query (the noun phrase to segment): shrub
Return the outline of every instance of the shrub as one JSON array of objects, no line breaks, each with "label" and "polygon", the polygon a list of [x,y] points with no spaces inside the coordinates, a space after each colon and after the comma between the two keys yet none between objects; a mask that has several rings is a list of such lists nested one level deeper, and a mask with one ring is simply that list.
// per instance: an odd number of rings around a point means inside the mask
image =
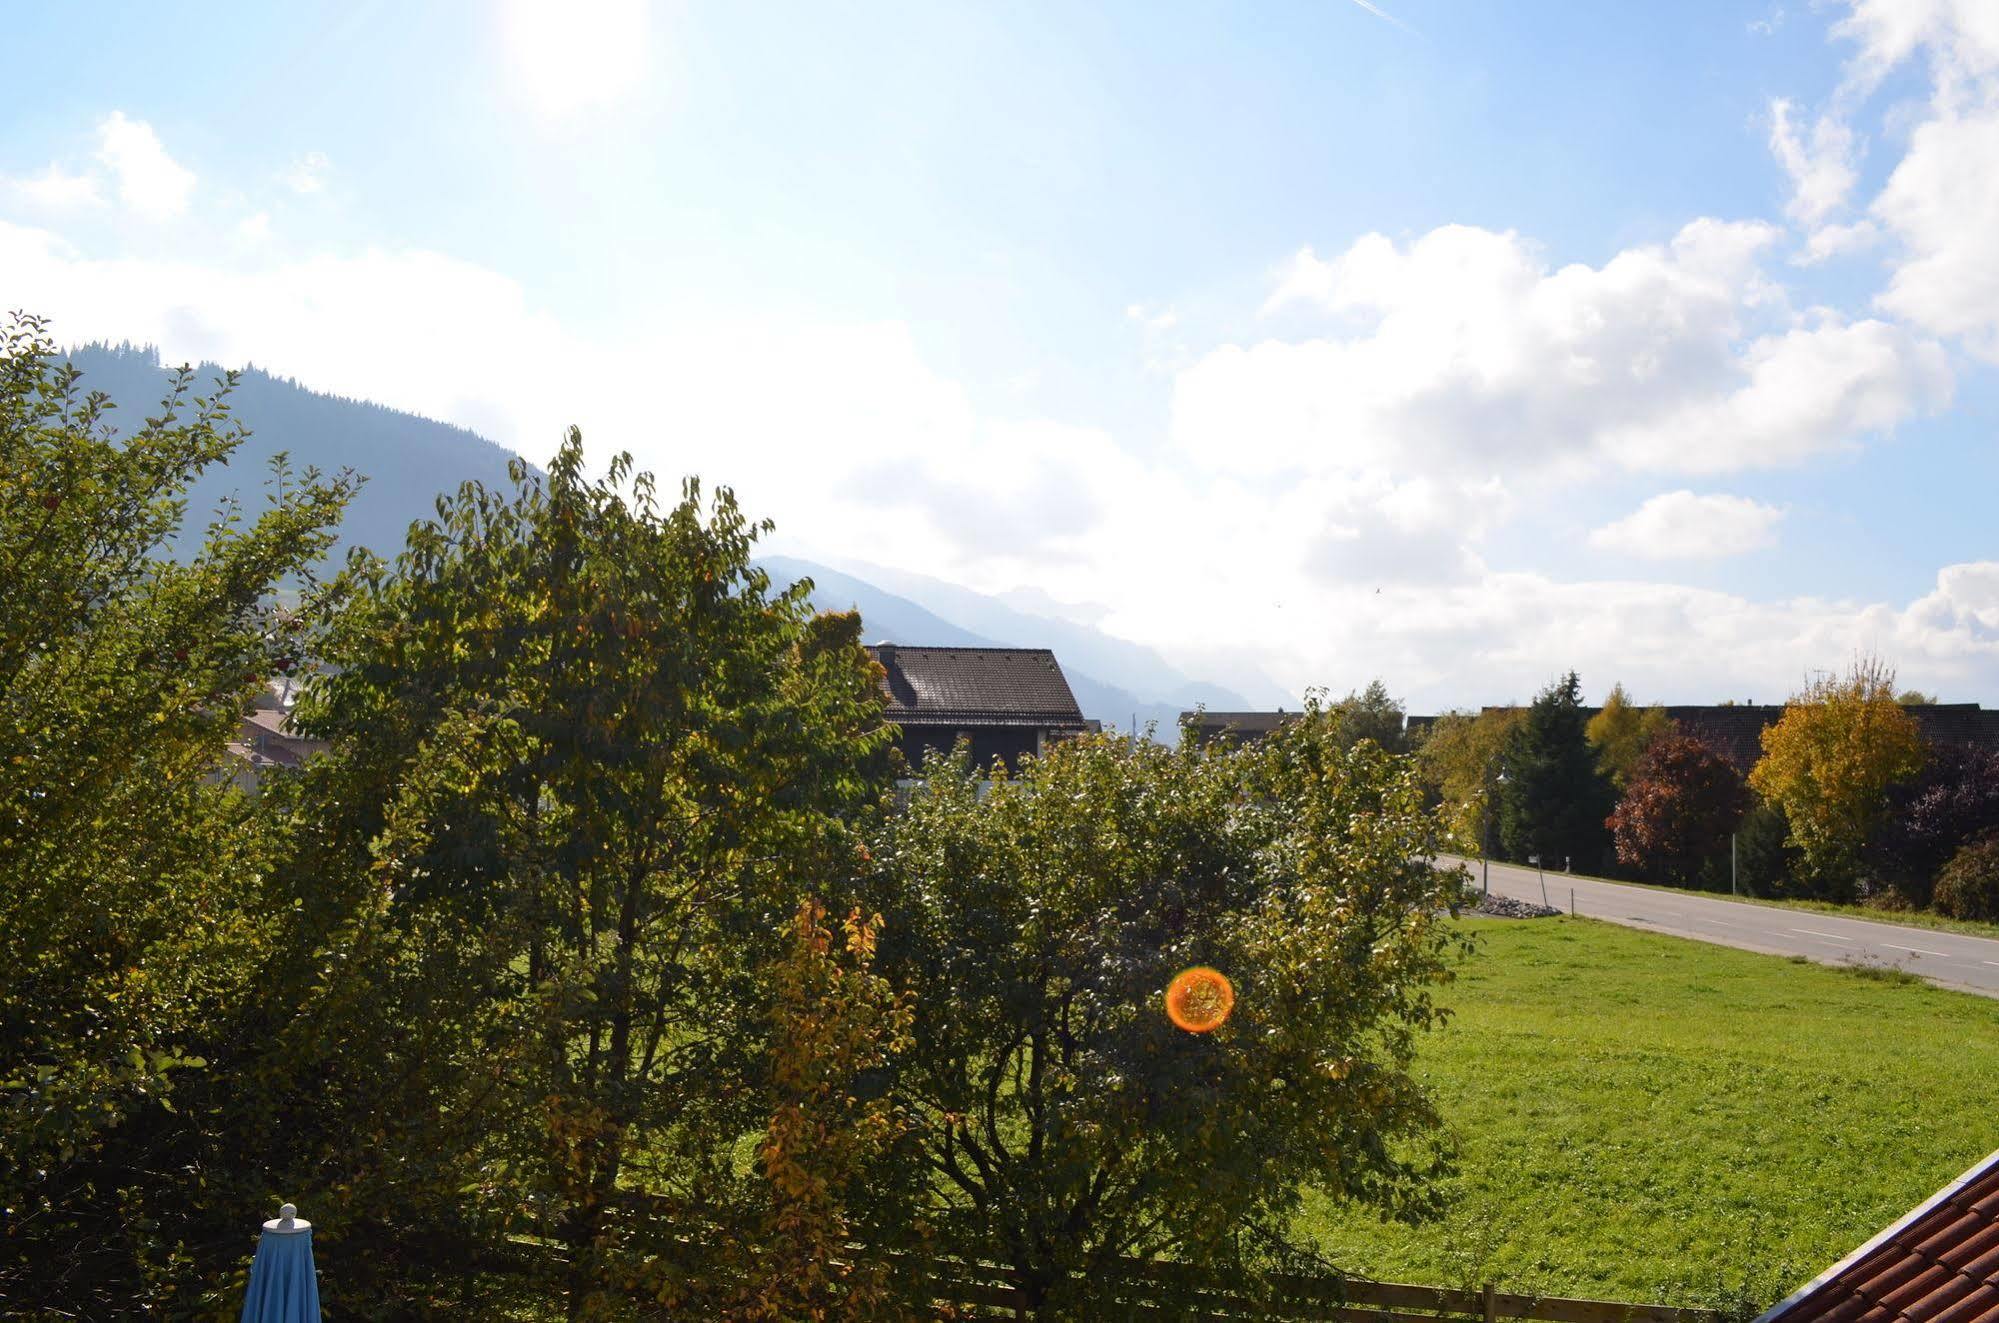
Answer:
[{"label": "shrub", "polygon": [[1999,833],[1987,835],[1960,848],[1938,876],[1934,893],[1934,905],[1939,912],[1954,918],[1999,922]]},{"label": "shrub", "polygon": [[1903,900],[1909,908],[1924,909],[1931,901],[1931,887],[1939,871],[1960,847],[1990,831],[1999,830],[1999,751],[1949,744],[1929,746],[1924,767],[1917,776],[1890,788],[1887,812],[1868,843],[1864,858],[1871,900],[1874,893]]}]

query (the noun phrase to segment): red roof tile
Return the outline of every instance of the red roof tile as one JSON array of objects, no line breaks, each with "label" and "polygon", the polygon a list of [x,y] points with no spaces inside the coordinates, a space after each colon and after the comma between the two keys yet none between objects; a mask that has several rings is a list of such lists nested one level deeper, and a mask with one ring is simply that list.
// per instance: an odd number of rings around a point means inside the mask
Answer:
[{"label": "red roof tile", "polygon": [[1759,1319],[1757,1323],[1999,1323],[1999,1152],[1994,1153],[1889,1229]]}]

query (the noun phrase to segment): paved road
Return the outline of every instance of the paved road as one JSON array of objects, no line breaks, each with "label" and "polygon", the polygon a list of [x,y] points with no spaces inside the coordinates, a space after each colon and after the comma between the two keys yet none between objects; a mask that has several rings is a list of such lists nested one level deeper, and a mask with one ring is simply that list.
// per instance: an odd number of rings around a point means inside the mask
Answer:
[{"label": "paved road", "polygon": [[[1938,984],[1999,998],[1999,940],[1721,899],[1697,893],[1632,886],[1549,871],[1545,883],[1548,903],[1568,911],[1572,888],[1576,913],[1630,926],[1765,953],[1802,956],[1826,964],[1866,963],[1898,966]],[[1493,893],[1540,904],[1543,886],[1534,868],[1491,863],[1490,883]],[[1475,887],[1481,876],[1477,860],[1454,860],[1469,866]]]}]

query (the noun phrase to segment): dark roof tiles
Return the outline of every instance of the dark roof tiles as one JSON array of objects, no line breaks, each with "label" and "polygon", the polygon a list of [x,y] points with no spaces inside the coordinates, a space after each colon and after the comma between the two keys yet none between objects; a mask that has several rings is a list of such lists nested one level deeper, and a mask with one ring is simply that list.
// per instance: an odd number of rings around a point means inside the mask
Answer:
[{"label": "dark roof tiles", "polygon": [[1994,1153],[1890,1229],[1784,1302],[1767,1311],[1757,1323],[1999,1323],[1999,1153]]},{"label": "dark roof tiles", "polygon": [[1029,725],[1046,728],[1085,728],[1086,722],[1052,651],[1044,649],[911,646],[879,643],[868,650],[883,667],[888,719],[902,725]]}]

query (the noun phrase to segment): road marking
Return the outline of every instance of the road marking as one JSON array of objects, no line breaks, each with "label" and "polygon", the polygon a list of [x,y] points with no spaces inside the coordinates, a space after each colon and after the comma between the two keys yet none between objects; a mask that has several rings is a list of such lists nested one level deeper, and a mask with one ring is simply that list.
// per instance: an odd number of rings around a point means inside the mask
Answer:
[{"label": "road marking", "polygon": [[1912,948],[1884,942],[1882,945],[1891,949],[1904,951],[1912,954],[1927,955],[1943,958],[1950,958],[1948,953],[1938,952],[1916,948]]},{"label": "road marking", "polygon": [[1851,940],[1840,936],[1815,930],[1807,930],[1791,928],[1785,931],[1817,937],[1822,939],[1851,944]]},{"label": "road marking", "polygon": [[1999,961],[1982,961],[1981,963],[1990,966],[1999,967]]}]

